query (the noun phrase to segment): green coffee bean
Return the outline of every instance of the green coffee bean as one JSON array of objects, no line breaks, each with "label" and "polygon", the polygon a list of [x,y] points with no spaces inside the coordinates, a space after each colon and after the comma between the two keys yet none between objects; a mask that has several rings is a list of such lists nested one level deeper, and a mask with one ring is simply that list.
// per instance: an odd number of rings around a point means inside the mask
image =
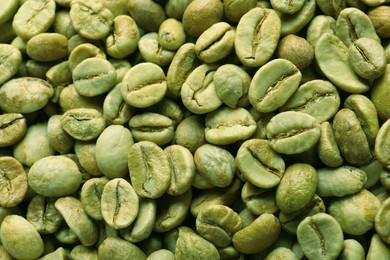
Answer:
[{"label": "green coffee bean", "polygon": [[50,62],[44,62],[38,61],[31,59],[30,59],[25,63],[25,67],[27,75],[28,76],[34,78],[45,79],[45,75],[54,64]]},{"label": "green coffee bean", "polygon": [[384,73],[387,63],[384,49],[381,44],[374,40],[370,38],[363,37],[356,40],[351,44],[349,48],[348,59],[353,69],[357,74],[363,78],[368,79],[375,79],[379,77]]},{"label": "green coffee bean", "polygon": [[126,103],[123,98],[121,91],[121,82],[109,91],[104,100],[103,105],[103,115],[106,120],[114,124],[118,124],[123,125],[128,122],[133,114],[135,109]]},{"label": "green coffee bean", "polygon": [[95,40],[100,40],[106,37],[110,32],[114,17],[110,10],[108,9],[102,4],[98,2],[90,1],[72,0],[70,7],[70,16],[74,27],[76,31],[82,36],[88,39]]},{"label": "green coffee bean", "polygon": [[366,259],[370,260],[379,259],[385,259],[389,257],[390,257],[390,250],[387,244],[380,238],[378,234],[376,234],[376,233],[372,235],[370,243],[367,254]]},{"label": "green coffee bean", "polygon": [[344,107],[351,109],[356,115],[359,121],[366,136],[370,146],[374,146],[374,141],[379,129],[379,125],[377,113],[375,106],[366,96],[359,94],[352,94],[345,99],[344,103]]},{"label": "green coffee bean", "polygon": [[289,213],[287,213],[280,211],[279,214],[279,219],[281,223],[282,229],[288,233],[296,235],[297,233],[297,229],[300,223],[307,217],[312,216],[318,213],[325,213],[326,209],[324,202],[317,194],[315,194],[311,202],[310,202],[303,208],[297,211]]},{"label": "green coffee bean", "polygon": [[168,188],[167,193],[174,196],[182,194],[192,187],[191,185],[195,177],[195,172],[196,168],[193,156],[190,151],[186,148],[180,145],[170,145],[163,150],[167,154],[169,162],[171,178],[170,179],[170,184]]},{"label": "green coffee bean", "polygon": [[309,67],[314,57],[314,49],[306,39],[292,34],[290,34],[280,39],[276,53],[279,59],[280,58],[288,60],[294,64],[301,71]]},{"label": "green coffee bean", "polygon": [[70,15],[69,10],[57,10],[56,13],[55,19],[52,26],[55,33],[58,33],[63,35],[68,39],[77,34],[72,24],[72,21]]},{"label": "green coffee bean", "polygon": [[361,189],[359,192],[346,196],[332,200],[329,205],[328,210],[329,214],[333,216],[337,221],[341,227],[344,233],[355,235],[360,235],[365,233],[369,230],[374,227],[374,219],[379,209],[381,204],[378,198],[373,194],[365,189]]},{"label": "green coffee bean", "polygon": [[0,44],[0,77],[0,84],[2,84],[8,80],[17,73],[20,67],[22,62],[22,58],[20,50],[13,46],[8,44]]},{"label": "green coffee bean", "polygon": [[48,62],[59,60],[66,57],[68,53],[68,40],[64,35],[56,33],[41,33],[28,40],[26,47],[26,51],[29,57],[37,61]]},{"label": "green coffee bean", "polygon": [[165,6],[165,11],[168,17],[174,18],[179,20],[182,19],[183,15],[184,12],[188,5],[190,4],[191,0],[175,1],[177,0],[168,0]]},{"label": "green coffee bean", "polygon": [[46,197],[39,195],[35,195],[31,200],[29,204],[27,209],[26,218],[36,229],[40,234],[51,234],[57,231],[60,227],[63,221],[63,217],[57,210],[54,206],[55,199]]},{"label": "green coffee bean", "polygon": [[350,93],[362,93],[369,90],[369,85],[358,76],[354,71],[351,65],[348,61],[348,47],[342,42],[340,38],[330,33],[326,33],[319,38],[315,46],[315,59],[320,69],[331,82],[341,89]]},{"label": "green coffee bean", "polygon": [[72,75],[74,86],[76,90],[80,95],[90,97],[97,96],[109,91],[116,85],[117,75],[115,69],[112,64],[108,61],[104,59],[98,58],[88,58],[79,63],[72,71]]},{"label": "green coffee bean", "polygon": [[195,258],[204,259],[220,259],[220,257],[216,247],[210,242],[203,238],[188,227],[183,226],[178,228],[178,235],[176,244],[175,255],[175,259],[181,260],[188,259],[197,259]]},{"label": "green coffee bean", "polygon": [[205,125],[205,137],[208,142],[212,144],[220,145],[224,145],[233,143],[240,140],[244,140],[250,137],[255,132],[256,128],[256,123],[253,119],[251,115],[246,109],[238,107],[238,108],[222,107],[210,113],[206,116]]},{"label": "green coffee bean", "polygon": [[292,110],[306,113],[314,117],[321,123],[333,117],[337,112],[339,108],[340,104],[340,97],[338,92],[335,86],[331,82],[323,80],[311,80],[299,86],[295,92],[280,109],[282,111]]},{"label": "green coffee bean", "polygon": [[206,143],[204,127],[204,121],[203,117],[197,115],[193,115],[185,118],[180,122],[176,128],[174,139],[177,144],[181,145],[186,148],[192,153],[193,153],[202,145]]},{"label": "green coffee bean", "polygon": [[5,113],[1,115],[0,116],[0,147],[4,147],[13,145],[17,143],[20,139],[22,139],[25,134],[27,130],[27,124],[26,119],[22,114],[16,113]]},{"label": "green coffee bean", "polygon": [[[14,41],[15,37],[17,37],[14,31],[12,21],[8,21],[3,24],[0,24],[0,30],[1,34],[0,39],[0,43],[10,43],[10,41],[13,46],[12,42]],[[22,45],[23,47],[23,44]]]},{"label": "green coffee bean", "polygon": [[163,71],[160,67],[152,63],[147,62],[138,64],[129,69],[125,75],[122,82],[121,88],[123,99],[130,105],[139,108],[144,108],[155,104],[162,100],[167,90],[167,85],[165,76]]},{"label": "green coffee bean", "polygon": [[199,174],[199,172],[196,168],[196,170],[194,179],[192,183],[192,186],[198,189],[204,190],[205,189],[210,189],[215,187],[207,178]]},{"label": "green coffee bean", "polygon": [[307,204],[311,202],[316,191],[317,187],[318,179],[316,170],[312,166],[307,164],[297,163],[290,166],[286,168],[285,172],[279,184],[276,189],[276,202],[279,208],[283,212],[290,213],[304,208]]},{"label": "green coffee bean", "polygon": [[24,165],[28,166],[32,166],[38,160],[55,154],[55,150],[50,146],[48,138],[47,129],[47,123],[43,122],[29,126],[23,138],[17,143],[15,145],[13,149],[13,156],[20,162]]},{"label": "green coffee bean", "polygon": [[363,247],[357,240],[353,239],[345,239],[343,243],[343,248],[339,256],[339,258],[344,260],[353,259],[361,259],[361,260],[365,259],[365,251]]},{"label": "green coffee bean", "polygon": [[173,121],[173,124],[175,128],[183,119],[184,118],[184,114],[181,107],[172,99],[168,98],[163,98],[161,101],[145,109],[148,111],[161,114],[162,115],[167,117]]},{"label": "green coffee bean", "polygon": [[167,72],[167,85],[169,93],[175,96],[180,96],[181,90],[182,85],[186,80],[188,76],[194,69],[200,65],[200,62],[197,57],[195,51],[195,44],[191,43],[186,43],[182,45],[177,51],[171,62]]},{"label": "green coffee bean", "polygon": [[14,207],[21,203],[24,199],[27,193],[28,185],[27,180],[27,176],[25,172],[21,163],[13,157],[7,156],[2,156],[0,159],[0,174],[1,178],[0,185],[0,190],[3,195],[0,199],[0,206],[5,207]]},{"label": "green coffee bean", "polygon": [[390,119],[388,119],[380,128],[378,132],[378,134],[375,141],[375,146],[374,146],[376,158],[388,169],[390,169],[390,139]]},{"label": "green coffee bean", "polygon": [[140,38],[140,33],[138,27],[133,18],[127,15],[121,15],[114,18],[113,23],[114,30],[107,36],[106,41],[106,50],[108,54],[112,57],[117,59],[121,59],[133,53],[137,50],[138,44],[137,44]]},{"label": "green coffee bean", "polygon": [[111,259],[116,260],[128,258],[132,259],[136,259],[145,260],[146,256],[139,247],[131,243],[120,238],[112,237],[108,237],[99,245],[98,250],[98,259]]},{"label": "green coffee bean", "polygon": [[224,64],[217,69],[213,77],[213,79],[218,96],[224,104],[232,108],[241,107],[246,107],[249,105],[248,92],[251,81],[251,77],[240,67],[236,65],[230,64]]},{"label": "green coffee bean", "polygon": [[270,141],[270,146],[277,152],[285,154],[297,154],[308,150],[316,144],[320,136],[320,124],[315,118],[302,112],[290,111],[282,112],[274,116],[267,125],[267,136]]},{"label": "green coffee bean", "polygon": [[71,52],[69,52],[69,56],[68,61],[70,70],[73,71],[79,63],[89,58],[97,58],[106,59],[106,55],[100,48],[96,46],[91,43],[85,42],[86,43],[81,43],[77,46],[73,48]]},{"label": "green coffee bean", "polygon": [[372,155],[370,151],[369,144],[366,136],[361,126],[356,114],[351,110],[347,108],[343,108],[337,112],[333,120],[333,129],[336,141],[340,149],[342,155],[345,160],[349,163],[355,165],[361,165],[367,163],[372,159]]},{"label": "green coffee bean", "polygon": [[59,197],[72,194],[77,191],[81,183],[81,174],[75,162],[67,157],[61,156],[48,156],[34,162],[29,171],[28,176],[28,185],[39,195],[51,197]]},{"label": "green coffee bean", "polygon": [[140,141],[148,141],[156,143],[158,145],[163,145],[169,143],[172,139],[174,135],[174,130],[173,121],[169,118],[160,114],[156,113],[149,112],[145,112],[134,116],[129,120],[129,125],[131,133],[135,140]]},{"label": "green coffee bean", "polygon": [[214,24],[200,35],[196,42],[195,47],[195,51],[199,59],[207,63],[213,63],[218,61],[224,58],[233,50],[234,46],[234,39],[235,34],[233,29],[228,23],[224,22],[220,22]]},{"label": "green coffee bean", "polygon": [[158,3],[151,0],[142,1],[136,0],[129,0],[127,5],[128,9],[127,9],[131,17],[135,20],[136,24],[146,31],[151,32],[157,32],[162,22],[166,19],[166,15],[162,6]]},{"label": "green coffee bean", "polygon": [[17,35],[24,39],[29,39],[38,34],[47,31],[55,20],[56,1],[52,0],[29,0],[22,4],[17,11],[14,17],[12,24],[13,29]]},{"label": "green coffee bean", "polygon": [[128,129],[121,125],[111,125],[104,129],[97,139],[96,144],[96,159],[97,165],[100,171],[107,177],[112,179],[117,178],[123,177],[128,174],[128,153],[129,149],[134,142],[131,133]]},{"label": "green coffee bean", "polygon": [[161,46],[163,48],[169,50],[173,50],[173,51],[178,49],[185,43],[186,39],[185,31],[181,22],[173,18],[168,18],[162,22],[158,30],[158,42]]},{"label": "green coffee bean", "polygon": [[387,182],[386,178],[387,172],[385,168],[383,166],[379,161],[374,159],[374,160],[369,163],[365,165],[360,166],[359,168],[365,172],[367,176],[367,180],[363,187],[367,189],[368,189],[376,185],[381,179],[382,177],[384,182],[380,182],[386,189],[387,185],[386,182]]},{"label": "green coffee bean", "polygon": [[224,6],[224,14],[225,16],[230,22],[237,23],[243,15],[253,8],[256,7],[257,1],[253,0],[245,1],[229,0],[225,0],[227,1],[223,1]]},{"label": "green coffee bean", "polygon": [[375,216],[375,229],[377,233],[381,238],[384,242],[388,243],[390,240],[388,226],[388,218],[390,211],[390,199],[386,199],[381,205],[376,215]]},{"label": "green coffee bean", "polygon": [[162,67],[170,64],[175,54],[175,52],[173,51],[164,49],[159,43],[158,40],[158,36],[157,32],[151,32],[142,36],[138,42],[138,48],[142,57],[146,62],[150,62],[154,64],[156,64]]},{"label": "green coffee bean", "polygon": [[335,30],[338,37],[340,37],[341,41],[348,47],[359,38],[366,37],[370,38],[380,43],[380,40],[370,19],[367,14],[360,10],[354,7],[350,7],[342,10],[337,18],[336,26]]},{"label": "green coffee bean", "polygon": [[156,201],[152,199],[140,198],[139,203],[139,208],[138,213],[136,218],[130,226],[123,229],[120,229],[120,233],[123,238],[128,241],[134,243],[139,242],[145,239],[151,235],[155,222],[156,217],[157,207]]},{"label": "green coffee bean", "polygon": [[302,249],[306,256],[310,259],[335,259],[339,255],[342,250],[344,237],[343,232],[340,226],[336,220],[331,216],[325,213],[319,213],[312,216],[305,218],[299,225],[297,231],[297,238],[300,245]]},{"label": "green coffee bean", "polygon": [[390,32],[388,24],[389,19],[390,9],[388,6],[384,5],[380,5],[368,11],[367,14],[371,21],[379,37],[383,38],[387,38],[390,36]]},{"label": "green coffee bean", "polygon": [[282,14],[280,15],[281,25],[282,23],[281,30],[281,35],[285,36],[289,34],[296,34],[306,26],[314,16],[315,15],[316,7],[316,1],[314,0],[305,0],[307,1],[302,1],[304,2],[302,7],[296,13],[292,14]]},{"label": "green coffee bean", "polygon": [[61,243],[68,244],[74,244],[78,242],[79,241],[77,236],[75,232],[70,229],[69,226],[65,225],[63,225],[54,233],[56,240],[57,240]]},{"label": "green coffee bean", "polygon": [[278,247],[273,250],[266,256],[265,260],[278,259],[278,258],[280,259],[297,260],[298,258],[293,251],[287,248],[283,247]]},{"label": "green coffee bean", "polygon": [[[332,35],[333,34],[334,35],[335,34],[334,29],[336,24],[336,20],[331,16],[327,15],[318,15],[313,18],[308,26],[306,38],[308,42],[312,45],[313,49],[316,45],[317,42],[321,36],[328,33]],[[320,8],[321,8],[321,3],[320,5],[321,0],[316,1]],[[331,3],[328,1],[323,1],[326,3]]]},{"label": "green coffee bean", "polygon": [[80,201],[73,197],[67,196],[66,197],[62,197],[56,200],[54,204],[55,208],[60,212],[70,229],[75,233],[77,237],[84,246],[90,246],[94,245],[97,239],[97,228],[95,224],[88,216],[83,209]]},{"label": "green coffee bean", "polygon": [[196,229],[199,234],[204,238],[208,240],[218,247],[223,247],[228,246],[231,242],[231,238],[235,233],[243,228],[242,222],[238,214],[228,207],[223,205],[213,205],[205,208],[200,211],[196,219]]},{"label": "green coffee bean", "polygon": [[301,78],[301,74],[294,64],[287,60],[283,59],[275,59],[262,66],[255,74],[251,83],[248,94],[250,103],[260,112],[266,113],[274,111],[285,103],[296,90],[298,88]]},{"label": "green coffee bean", "polygon": [[44,246],[43,241],[39,234],[33,225],[24,218],[18,215],[10,215],[5,217],[1,225],[0,230],[0,236],[4,247],[9,254],[18,259],[31,259],[38,258],[42,254],[44,250]]},{"label": "green coffee bean", "polygon": [[200,192],[191,202],[191,214],[195,217],[197,216],[201,209],[210,205],[222,205],[229,206],[238,198],[241,191],[242,184],[240,180],[236,177],[229,186],[224,189],[220,188],[216,188],[206,189]]},{"label": "green coffee bean", "polygon": [[131,66],[130,62],[124,59],[109,59],[110,62],[114,67],[116,71],[117,76],[117,80],[116,83],[118,84],[122,82],[123,78],[126,73],[131,67]]},{"label": "green coffee bean", "polygon": [[80,141],[76,140],[74,147],[75,152],[78,160],[83,169],[89,174],[93,176],[100,176],[104,174],[99,170],[99,169],[97,165],[96,156],[96,140],[88,141]]},{"label": "green coffee bean", "polygon": [[276,241],[279,236],[281,228],[279,220],[273,215],[268,213],[264,213],[257,218],[248,226],[236,232],[233,236],[232,241],[235,248],[240,252],[247,254],[253,254],[258,253],[271,246]]},{"label": "green coffee bean", "polygon": [[218,0],[210,0],[206,1],[202,0],[195,0],[190,3],[184,11],[182,21],[185,32],[189,35],[194,37],[198,37],[205,31],[214,24],[221,21],[223,17],[223,5],[222,1]]},{"label": "green coffee bean", "polygon": [[103,220],[101,205],[101,199],[104,187],[108,183],[109,179],[104,177],[100,178],[92,178],[84,182],[84,183],[81,189],[80,196],[80,201],[85,212],[92,218],[96,220]]},{"label": "green coffee bean", "polygon": [[157,204],[162,206],[157,209],[156,219],[154,223],[154,227],[153,230],[157,232],[166,232],[171,230],[181,225],[185,219],[189,211],[192,198],[192,190],[190,189],[184,193],[176,196],[171,196],[168,194],[163,195],[162,197],[158,199]]},{"label": "green coffee bean", "polygon": [[164,152],[157,144],[149,141],[141,141],[131,146],[128,156],[128,167],[129,169],[131,182],[136,192],[140,197],[149,198],[157,198],[162,196],[169,187],[171,177],[169,167],[169,161],[166,154]]},{"label": "green coffee bean", "polygon": [[106,183],[103,190],[101,197],[101,205],[102,215],[104,219],[107,224],[115,229],[119,229],[128,227],[135,219],[138,213],[139,205],[139,199],[137,194],[134,189],[129,182],[122,178],[115,178]]},{"label": "green coffee bean", "polygon": [[61,121],[62,116],[60,115],[54,115],[49,118],[47,126],[48,128],[47,132],[50,146],[56,151],[62,154],[64,154],[70,152],[74,146],[75,140],[62,128]]},{"label": "green coffee bean", "polygon": [[75,258],[73,259],[88,260],[98,260],[98,253],[96,248],[83,246],[84,245],[78,245],[74,247],[73,248],[70,253],[71,257]]},{"label": "green coffee bean", "polygon": [[367,180],[367,176],[366,173],[358,168],[350,166],[343,166],[335,168],[321,168],[317,170],[318,180],[317,194],[323,197],[333,196],[334,197],[341,197],[358,192],[362,189]]},{"label": "green coffee bean", "polygon": [[279,184],[285,170],[285,164],[283,158],[272,149],[267,140],[257,139],[252,139],[244,141],[237,152],[236,161],[237,167],[245,178],[252,184],[261,188],[272,188]]},{"label": "green coffee bean", "polygon": [[156,260],[163,259],[170,260],[174,260],[175,258],[174,254],[170,251],[165,249],[161,249],[154,252],[147,257],[146,260]]},{"label": "green coffee bean", "polygon": [[234,177],[236,167],[235,162],[233,155],[226,150],[220,147],[210,144],[205,144],[198,148],[195,152],[194,157],[195,165],[200,175],[204,177],[212,184],[217,187],[226,187],[230,185]]},{"label": "green coffee bean", "polygon": [[271,189],[267,190],[268,189],[259,188],[255,186],[249,182],[246,182],[243,187],[241,193],[241,197],[246,207],[252,214],[256,215],[260,215],[264,213],[273,213],[278,212],[279,208],[276,203],[275,196],[275,191]]},{"label": "green coffee bean", "polygon": [[12,79],[3,84],[0,90],[0,107],[3,111],[7,112],[22,113],[29,113],[34,112],[46,106],[49,100],[54,93],[53,87],[46,81],[44,80],[32,77],[21,77]]},{"label": "green coffee bean", "polygon": [[266,63],[271,57],[276,49],[281,33],[281,21],[280,19],[274,10],[256,7],[252,9],[242,16],[237,26],[236,31],[235,41],[234,43],[237,56],[244,65],[250,67],[257,67]]},{"label": "green coffee bean", "polygon": [[388,83],[390,80],[390,65],[387,65],[386,68],[385,73],[379,78],[375,81],[375,83],[372,88],[370,95],[370,99],[374,104],[378,114],[378,116],[381,121],[386,121],[389,117],[390,119],[390,106],[388,102],[389,96],[390,98],[390,93],[387,88]]},{"label": "green coffee bean", "polygon": [[204,114],[212,111],[216,109],[222,105],[222,101],[218,97],[213,80],[213,77],[217,68],[217,64],[206,64],[206,63],[199,66],[192,71],[187,78],[183,84],[181,90],[181,97],[183,104],[187,109],[195,114]]},{"label": "green coffee bean", "polygon": [[63,61],[51,67],[46,73],[46,80],[54,87],[55,91],[54,95],[51,100],[53,102],[58,103],[58,100],[61,93],[57,93],[61,90],[61,92],[63,88],[71,84],[72,84],[72,73],[69,67],[69,62],[67,61]]},{"label": "green coffee bean", "polygon": [[77,108],[91,108],[96,110],[102,112],[102,107],[103,101],[102,96],[90,97],[86,97],[79,94],[75,89],[74,85],[72,84],[66,87],[61,91],[59,99],[59,103],[62,110],[63,111],[65,112],[72,109]]},{"label": "green coffee bean", "polygon": [[94,109],[88,108],[81,108],[77,109],[71,109],[65,112],[62,116],[61,120],[61,124],[64,130],[71,136],[77,140],[83,141],[87,141],[92,140],[98,137],[103,131],[106,125],[105,119],[102,114],[98,111]]},{"label": "green coffee bean", "polygon": [[304,0],[286,1],[279,1],[271,0],[270,2],[273,9],[286,14],[293,14],[299,11],[303,6],[305,2]]},{"label": "green coffee bean", "polygon": [[11,0],[13,1],[2,2],[1,5],[0,20],[0,24],[3,24],[12,18],[17,11],[19,6],[19,1],[15,0]]}]

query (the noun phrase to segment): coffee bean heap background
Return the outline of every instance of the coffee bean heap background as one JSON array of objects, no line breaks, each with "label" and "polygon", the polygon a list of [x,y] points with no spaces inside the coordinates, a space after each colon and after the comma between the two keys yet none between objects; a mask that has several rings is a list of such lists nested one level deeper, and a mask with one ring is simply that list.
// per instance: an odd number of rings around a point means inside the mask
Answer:
[{"label": "coffee bean heap background", "polygon": [[192,0],[2,0],[0,4],[0,259],[309,259],[390,259],[390,197],[390,5],[388,0]]}]

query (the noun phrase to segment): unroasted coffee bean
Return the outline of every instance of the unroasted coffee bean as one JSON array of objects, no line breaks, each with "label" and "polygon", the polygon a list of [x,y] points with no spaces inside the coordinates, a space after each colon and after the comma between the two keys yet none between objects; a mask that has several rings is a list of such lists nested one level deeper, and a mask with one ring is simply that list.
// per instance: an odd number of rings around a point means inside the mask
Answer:
[{"label": "unroasted coffee bean", "polygon": [[129,182],[124,179],[120,178],[115,178],[106,183],[103,190],[101,197],[101,204],[102,216],[106,223],[115,229],[119,229],[128,227],[135,219],[138,213],[139,203],[138,196]]},{"label": "unroasted coffee bean", "polygon": [[25,172],[21,163],[13,157],[7,156],[2,156],[0,159],[0,190],[2,195],[0,198],[0,207],[14,207],[21,203],[24,199],[27,193],[28,184],[27,181],[27,175]]},{"label": "unroasted coffee bean", "polygon": [[131,68],[125,75],[123,79],[121,87],[122,95],[125,101],[130,105],[135,107],[142,108],[148,107],[157,103],[162,100],[167,90],[167,85],[165,75],[163,70],[157,65],[152,63],[146,62],[137,65]]},{"label": "unroasted coffee bean", "polygon": [[1,115],[0,116],[0,147],[4,147],[13,145],[19,141],[21,139],[22,139],[27,130],[27,124],[26,119],[22,114],[16,113],[6,113]]},{"label": "unroasted coffee bean", "polygon": [[316,144],[320,136],[320,125],[315,118],[305,113],[292,111],[286,111],[278,114],[271,119],[267,126],[267,136],[270,141],[271,147],[277,152],[285,154],[297,154],[308,150]]},{"label": "unroasted coffee bean", "polygon": [[279,184],[285,170],[285,163],[282,157],[272,149],[267,140],[257,139],[251,139],[243,142],[237,153],[236,160],[237,166],[244,178],[254,185],[261,188],[272,188]]},{"label": "unroasted coffee bean", "polygon": [[344,237],[343,232],[340,226],[336,220],[331,216],[325,213],[319,213],[315,215],[305,218],[299,225],[297,231],[297,235],[298,241],[302,249],[306,256],[310,258],[317,259],[332,259],[337,257],[340,253],[342,249]]},{"label": "unroasted coffee bean", "polygon": [[56,209],[60,212],[68,226],[76,235],[76,236],[84,246],[91,246],[95,244],[98,238],[97,233],[97,228],[95,223],[89,217],[85,212],[82,207],[81,202],[77,199],[73,197],[69,196],[65,196],[57,199],[54,205]]},{"label": "unroasted coffee bean", "polygon": [[61,124],[64,130],[70,135],[77,140],[86,141],[92,140],[98,137],[104,129],[106,125],[105,119],[102,114],[98,111],[94,109],[81,108],[79,109],[73,109],[69,110],[62,115]]},{"label": "unroasted coffee bean", "polygon": [[281,33],[281,23],[280,19],[274,10],[255,7],[242,16],[237,26],[235,40],[234,44],[237,55],[240,60],[245,66],[252,67],[257,67],[266,63],[271,57],[276,49]]},{"label": "unroasted coffee bean", "polygon": [[136,143],[130,148],[128,156],[128,167],[129,169],[131,182],[138,196],[145,198],[156,198],[160,197],[165,193],[169,186],[171,177],[169,167],[169,161],[166,154],[164,152],[157,144],[149,141],[141,141]]}]

